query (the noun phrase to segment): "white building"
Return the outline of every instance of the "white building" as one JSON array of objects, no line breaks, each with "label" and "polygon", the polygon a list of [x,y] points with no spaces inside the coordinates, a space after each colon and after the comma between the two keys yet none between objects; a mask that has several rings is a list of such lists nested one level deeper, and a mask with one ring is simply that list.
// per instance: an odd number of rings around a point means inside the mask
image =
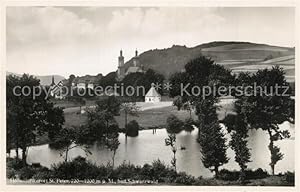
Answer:
[{"label": "white building", "polygon": [[145,96],[145,102],[160,102],[161,100],[161,96],[156,90],[154,87],[154,84],[152,84],[151,87]]},{"label": "white building", "polygon": [[79,83],[77,83],[77,88],[80,89],[86,89],[86,84],[81,82]]}]

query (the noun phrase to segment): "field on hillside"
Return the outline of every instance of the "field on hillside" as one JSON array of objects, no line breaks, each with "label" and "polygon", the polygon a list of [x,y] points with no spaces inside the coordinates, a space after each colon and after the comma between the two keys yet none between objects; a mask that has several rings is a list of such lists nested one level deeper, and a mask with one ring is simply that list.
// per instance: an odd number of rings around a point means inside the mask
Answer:
[{"label": "field on hillside", "polygon": [[[155,127],[166,127],[166,120],[172,113],[180,119],[184,120],[190,117],[190,112],[183,110],[178,111],[176,107],[170,105],[166,106],[159,108],[155,108],[143,110],[139,111],[138,116],[132,116],[128,115],[128,122],[132,120],[136,120],[143,129],[147,129]],[[65,125],[66,127],[84,125],[86,122],[87,118],[85,114],[80,114],[78,109],[77,111],[65,112],[65,121],[66,119]],[[223,119],[227,113],[233,113],[233,108],[232,99],[225,99],[220,101],[219,105],[218,116],[219,119]],[[125,114],[121,111],[119,116],[114,117],[118,123],[120,128],[124,128],[125,120]],[[191,117],[195,120],[197,120],[197,116],[195,114],[192,110]],[[145,104],[147,108],[147,106],[152,104]]]}]

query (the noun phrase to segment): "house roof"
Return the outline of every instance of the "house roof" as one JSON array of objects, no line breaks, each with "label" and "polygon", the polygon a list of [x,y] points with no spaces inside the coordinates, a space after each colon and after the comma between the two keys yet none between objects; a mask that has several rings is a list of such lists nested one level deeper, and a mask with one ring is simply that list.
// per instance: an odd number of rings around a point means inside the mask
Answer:
[{"label": "house roof", "polygon": [[161,97],[161,96],[156,90],[152,84],[151,87],[145,96],[146,97]]}]

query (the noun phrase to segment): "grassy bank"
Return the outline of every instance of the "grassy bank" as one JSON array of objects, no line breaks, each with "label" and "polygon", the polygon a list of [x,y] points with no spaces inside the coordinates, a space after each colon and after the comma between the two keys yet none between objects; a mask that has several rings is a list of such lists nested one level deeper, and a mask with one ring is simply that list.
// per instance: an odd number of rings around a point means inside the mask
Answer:
[{"label": "grassy bank", "polygon": [[235,177],[236,172],[226,171],[221,171],[219,179],[211,178],[194,177],[183,172],[176,172],[173,168],[166,165],[158,159],[151,164],[145,164],[142,166],[137,166],[132,164],[124,163],[117,167],[113,167],[109,164],[99,166],[92,163],[81,157],[78,157],[69,162],[63,162],[58,164],[54,164],[51,169],[37,165],[28,165],[24,166],[20,160],[7,158],[7,172],[8,184],[34,184],[38,183],[55,184],[62,184],[61,181],[65,184],[91,184],[126,185],[185,185],[208,186],[244,185],[255,186],[294,186],[294,173],[287,173],[282,175],[270,176],[265,172],[259,169],[254,171],[250,170],[246,173],[246,180],[243,184]]}]

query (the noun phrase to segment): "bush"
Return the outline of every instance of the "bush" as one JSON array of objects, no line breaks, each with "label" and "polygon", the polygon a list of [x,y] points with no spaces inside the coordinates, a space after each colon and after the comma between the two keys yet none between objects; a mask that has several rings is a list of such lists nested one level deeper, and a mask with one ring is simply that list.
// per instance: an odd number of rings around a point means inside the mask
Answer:
[{"label": "bush", "polygon": [[43,168],[39,169],[36,173],[37,174],[34,174],[32,178],[36,180],[48,180],[52,178],[53,178],[53,172],[47,168]]},{"label": "bush", "polygon": [[296,173],[292,172],[289,171],[285,173],[284,176],[286,181],[290,184],[294,185],[295,183],[295,174]]},{"label": "bush", "polygon": [[196,181],[195,177],[194,177],[190,175],[188,175],[184,172],[179,172],[181,173],[178,173],[174,182],[178,184],[189,185],[191,185],[195,183]]},{"label": "bush", "polygon": [[115,174],[114,175],[119,179],[139,179],[138,176],[141,168],[139,168],[139,167],[132,164],[123,162],[120,166],[117,167],[114,171]]},{"label": "bush", "polygon": [[[240,175],[240,171],[230,171],[225,169],[221,169],[219,173],[219,179],[229,181],[233,181],[238,180]],[[245,170],[245,179],[259,179],[266,178],[268,175],[268,173],[260,168],[259,168],[255,170]]]},{"label": "bush", "polygon": [[7,168],[7,170],[6,174],[8,179],[16,179],[17,172],[13,169],[9,168]]},{"label": "bush", "polygon": [[24,167],[22,160],[15,158],[7,158],[7,167],[11,169],[19,170]]},{"label": "bush", "polygon": [[193,126],[195,123],[192,118],[189,118],[185,120],[183,125],[183,129],[188,132],[190,132],[194,130],[194,127]]},{"label": "bush", "polygon": [[32,178],[37,172],[36,169],[35,169],[30,166],[25,166],[27,167],[22,167],[24,168],[20,169],[19,174],[19,178],[22,180],[28,180]]},{"label": "bush", "polygon": [[139,125],[137,121],[133,120],[131,121],[126,125],[127,135],[131,137],[135,137],[138,136],[139,129]]},{"label": "bush", "polygon": [[53,168],[54,177],[60,179],[92,179],[96,178],[100,174],[99,171],[98,167],[85,159],[86,158],[80,157],[76,157],[73,161],[60,163],[56,165],[53,165],[52,170]]},{"label": "bush", "polygon": [[174,115],[173,114],[171,115],[167,118],[167,132],[170,133],[178,133],[182,131],[183,129],[183,122]]}]

